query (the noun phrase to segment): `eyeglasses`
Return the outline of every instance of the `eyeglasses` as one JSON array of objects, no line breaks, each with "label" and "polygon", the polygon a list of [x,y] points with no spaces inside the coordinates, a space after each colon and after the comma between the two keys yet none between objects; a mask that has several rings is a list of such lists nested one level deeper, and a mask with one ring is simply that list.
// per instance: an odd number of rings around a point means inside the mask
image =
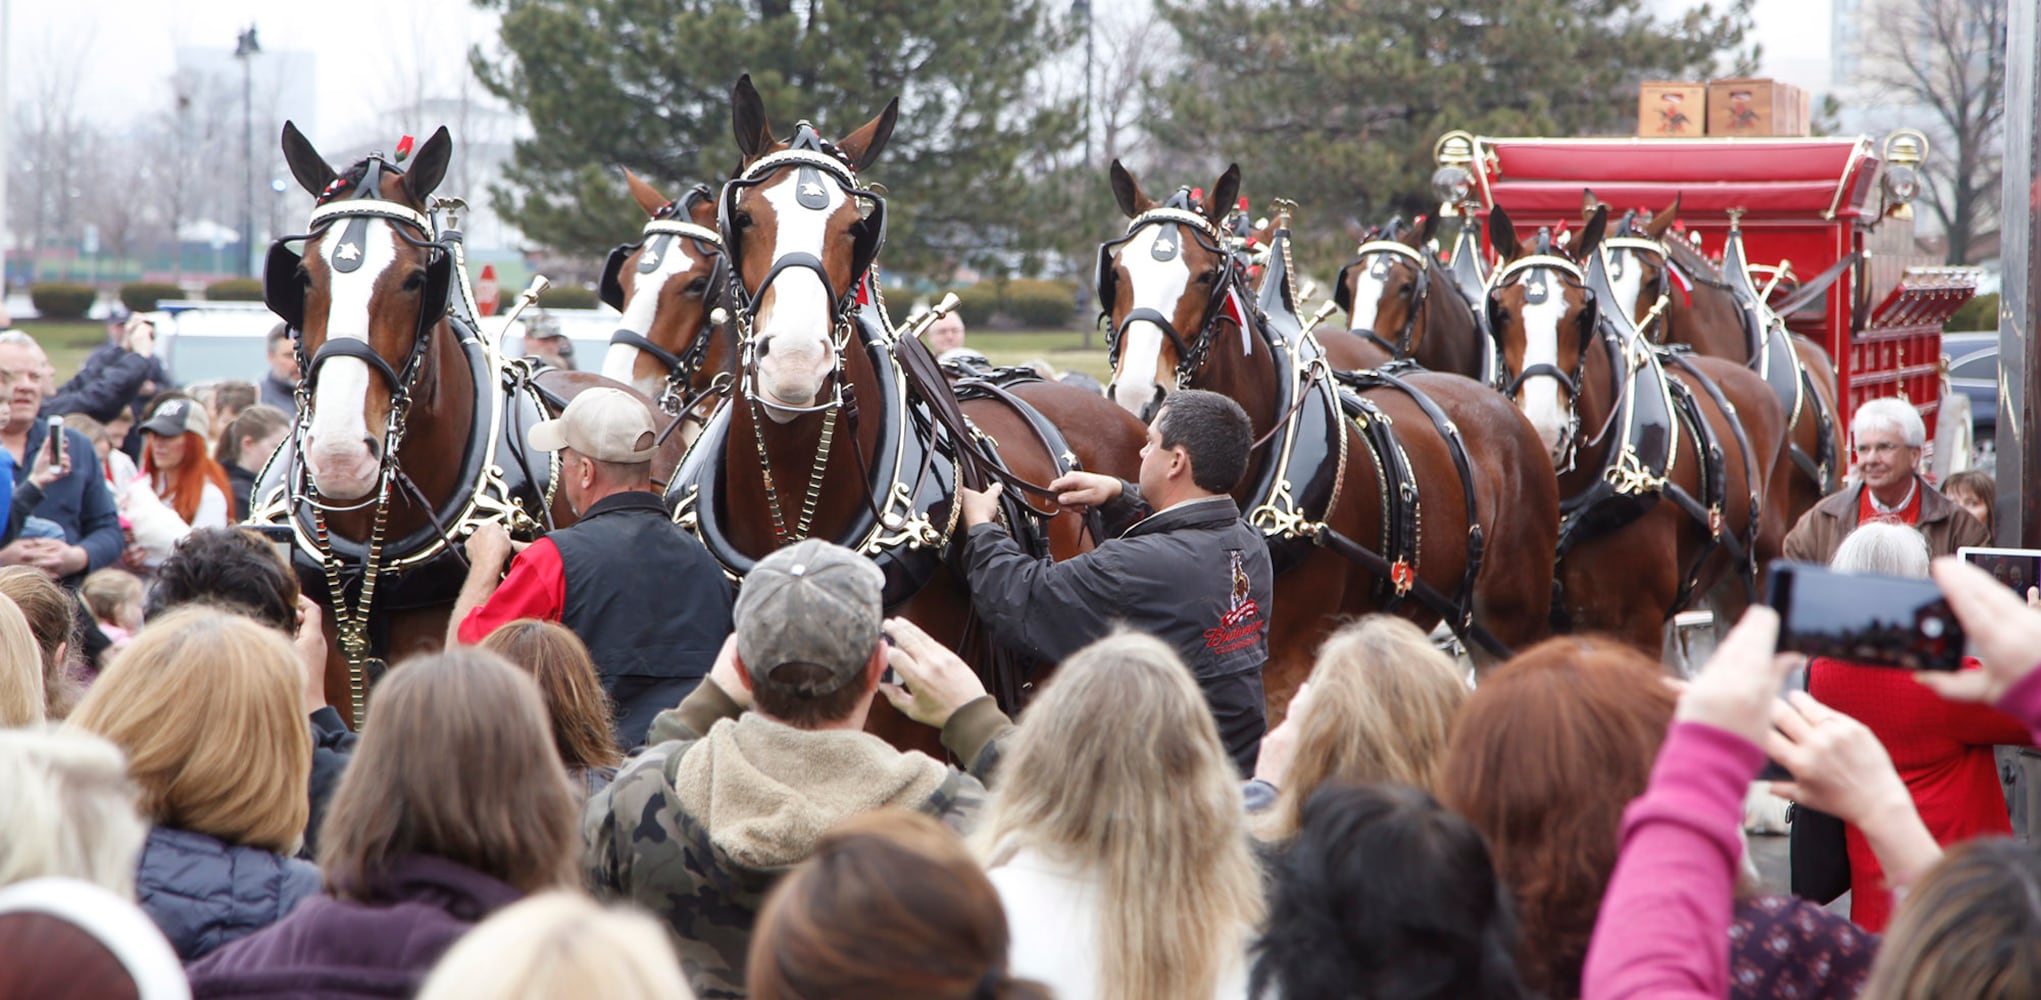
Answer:
[{"label": "eyeglasses", "polygon": [[1909,450],[1914,446],[1891,442],[1872,442],[1856,444],[1854,451],[1859,456],[1874,455],[1885,455],[1897,453],[1905,450]]}]

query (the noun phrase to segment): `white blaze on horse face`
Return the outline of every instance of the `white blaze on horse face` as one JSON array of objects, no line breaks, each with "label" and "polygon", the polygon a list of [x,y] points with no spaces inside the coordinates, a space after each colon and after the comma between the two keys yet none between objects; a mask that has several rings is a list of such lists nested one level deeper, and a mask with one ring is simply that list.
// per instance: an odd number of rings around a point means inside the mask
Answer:
[{"label": "white blaze on horse face", "polygon": [[1383,274],[1376,274],[1377,267],[1381,262],[1379,256],[1356,267],[1354,287],[1351,300],[1352,308],[1349,330],[1358,333],[1373,332],[1381,300],[1387,289],[1386,267]]},{"label": "white blaze on horse face", "polygon": [[1613,248],[1608,251],[1608,272],[1614,307],[1623,314],[1634,318],[1638,317],[1642,286],[1642,262],[1640,253],[1627,248]]},{"label": "white blaze on horse face", "polygon": [[[1521,312],[1525,334],[1524,369],[1543,364],[1562,370],[1558,359],[1559,325],[1570,309],[1566,295],[1559,293],[1556,282],[1533,274],[1527,281],[1545,281],[1552,292],[1536,303],[1528,296]],[[1564,451],[1569,420],[1565,402],[1561,397],[1563,386],[1556,378],[1540,375],[1526,379],[1518,389],[1518,403],[1548,448],[1548,454],[1558,463]]]},{"label": "white blaze on horse face", "polygon": [[[652,272],[634,272],[632,290],[625,305],[618,327],[644,337],[649,335],[656,317],[662,289],[669,279],[692,269],[696,262],[680,248],[678,236],[651,240],[638,258],[625,265],[635,269],[643,261],[642,254],[664,244],[664,258],[657,261]],[[632,345],[612,343],[606,351],[602,373],[607,378],[633,386],[656,399],[663,390],[665,370],[663,365],[656,366],[652,373],[641,379],[634,375],[643,352]]]},{"label": "white blaze on horse face", "polygon": [[[1120,294],[1127,296],[1131,309],[1148,308],[1173,318],[1192,277],[1184,258],[1184,233],[1176,225],[1152,225],[1121,246],[1118,260],[1127,273]],[[1157,396],[1158,388],[1164,396],[1175,388],[1174,374],[1162,371],[1161,351],[1165,338],[1161,327],[1149,320],[1134,320],[1121,331],[1119,363],[1109,390],[1110,398],[1138,417]],[[1157,242],[1175,247],[1158,259]],[[1178,331],[1188,339],[1196,336],[1197,330]]]},{"label": "white blaze on horse face", "polygon": [[[754,326],[758,385],[764,393],[786,406],[814,406],[834,365],[834,347],[830,338],[834,303],[821,275],[808,267],[791,267],[781,271],[759,295],[762,302]],[[800,171],[789,170],[777,181],[759,191],[775,213],[777,233],[758,233],[749,238],[766,240],[778,258],[798,251],[826,261],[829,220],[848,200],[838,184],[825,180],[814,182],[829,199],[823,208],[804,208],[797,199]],[[764,407],[773,420],[785,423],[796,415]]]},{"label": "white blaze on horse face", "polygon": [[[306,464],[320,493],[332,500],[352,500],[367,496],[377,483],[381,464],[367,443],[372,439],[381,441],[382,427],[371,428],[366,411],[369,387],[379,377],[359,358],[334,355],[319,368],[311,402],[313,413],[306,441]],[[338,219],[316,242],[320,258],[328,262],[329,311],[326,320],[326,341],[350,339],[368,343],[371,326],[371,310],[375,282],[397,260],[391,224],[376,220],[365,227],[361,247],[341,244],[349,225]],[[350,273],[332,270],[329,262],[359,254],[362,264]]]}]

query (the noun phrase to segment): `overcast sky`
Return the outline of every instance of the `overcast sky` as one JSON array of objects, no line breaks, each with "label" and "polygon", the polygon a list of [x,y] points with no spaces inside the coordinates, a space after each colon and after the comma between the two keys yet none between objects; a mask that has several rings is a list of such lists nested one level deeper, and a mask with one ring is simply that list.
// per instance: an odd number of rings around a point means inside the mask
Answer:
[{"label": "overcast sky", "polygon": [[[179,46],[214,46],[231,51],[238,32],[249,23],[257,24],[264,49],[315,52],[318,68],[315,144],[339,145],[375,128],[361,95],[389,91],[372,80],[379,74],[414,73],[421,48],[452,65],[472,43],[493,40],[494,16],[459,0],[332,0],[316,3],[264,0],[0,0],[13,8],[7,52],[0,52],[12,102],[25,99],[29,75],[56,59],[87,63],[79,94],[82,108],[94,118],[112,124],[155,110],[168,101],[163,92]],[[1756,0],[1757,37],[1766,47],[1765,71],[1816,91],[1826,89],[1830,0]],[[1684,0],[1650,0],[1658,10],[1676,10],[1688,5]],[[1101,9],[1147,0],[1095,0]]]}]

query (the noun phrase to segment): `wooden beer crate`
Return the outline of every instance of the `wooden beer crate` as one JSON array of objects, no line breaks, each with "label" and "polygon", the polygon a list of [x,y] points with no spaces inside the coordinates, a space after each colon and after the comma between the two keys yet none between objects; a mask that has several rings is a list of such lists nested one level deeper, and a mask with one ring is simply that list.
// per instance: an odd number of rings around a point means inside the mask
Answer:
[{"label": "wooden beer crate", "polygon": [[1706,120],[1707,84],[1700,82],[1647,81],[1640,84],[1638,136],[1655,138],[1684,138],[1703,136]]},{"label": "wooden beer crate", "polygon": [[1805,136],[1809,129],[1806,94],[1794,85],[1766,78],[1733,78],[1710,81],[1707,88],[1707,134],[1711,136]]}]

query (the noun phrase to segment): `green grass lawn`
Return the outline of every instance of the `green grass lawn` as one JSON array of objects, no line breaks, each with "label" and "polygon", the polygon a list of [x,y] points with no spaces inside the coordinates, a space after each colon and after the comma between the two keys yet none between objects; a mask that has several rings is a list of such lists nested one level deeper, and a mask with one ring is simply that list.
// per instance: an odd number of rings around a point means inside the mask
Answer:
[{"label": "green grass lawn", "polygon": [[1016,365],[1035,359],[1043,359],[1059,371],[1074,370],[1082,371],[1104,382],[1109,379],[1111,371],[1105,347],[1105,336],[1102,331],[1091,333],[1091,349],[1083,347],[1085,333],[1080,330],[1034,330],[1009,332],[975,331],[968,334],[966,345],[982,352],[996,365]]}]

